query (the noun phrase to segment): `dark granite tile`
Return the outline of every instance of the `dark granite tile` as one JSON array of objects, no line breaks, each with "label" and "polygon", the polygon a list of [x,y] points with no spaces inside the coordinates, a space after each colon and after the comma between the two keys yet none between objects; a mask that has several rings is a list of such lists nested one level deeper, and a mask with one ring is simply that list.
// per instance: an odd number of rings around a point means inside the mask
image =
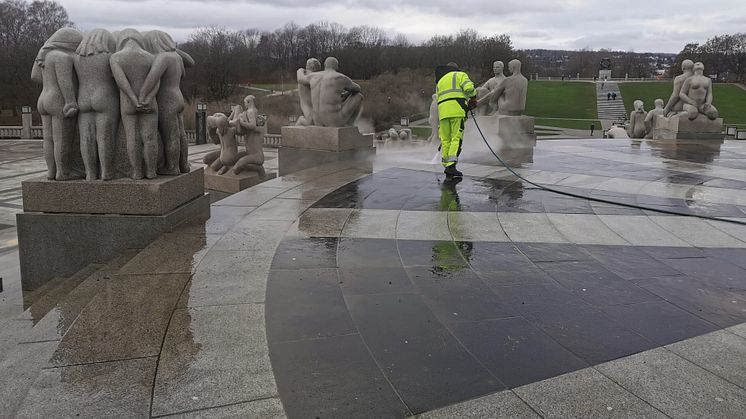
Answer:
[{"label": "dark granite tile", "polygon": [[516,245],[520,251],[528,257],[532,262],[548,262],[567,261],[588,260],[592,258],[583,248],[577,245],[571,244],[539,243],[518,243]]},{"label": "dark granite tile", "polygon": [[365,267],[352,267],[350,268],[340,268],[339,272],[342,291],[346,295],[371,294],[398,293],[406,293],[413,292],[413,287],[408,275],[404,268],[400,267],[396,268],[392,267],[387,268]]},{"label": "dark granite tile", "polygon": [[437,319],[419,296],[410,294],[387,294],[383,295],[353,296],[347,298],[351,313],[366,343],[386,375],[413,413],[419,413],[502,389],[504,385],[491,375],[469,354]]},{"label": "dark granite tile", "polygon": [[315,208],[362,208],[362,203],[364,195],[358,190],[358,186],[356,182],[344,186],[328,194],[318,201],[312,206]]},{"label": "dark granite tile", "polygon": [[292,418],[365,417],[400,417],[409,416],[410,412],[397,396],[371,357],[359,334],[329,338],[270,344],[270,354],[280,396],[287,416]]},{"label": "dark granite tile", "polygon": [[600,307],[657,300],[661,299],[630,281],[625,280],[612,272],[604,268],[597,261],[573,261],[569,262],[548,262],[542,263],[538,265],[555,280],[584,300],[596,307]]},{"label": "dark granite tile", "polygon": [[337,258],[339,266],[346,268],[371,267],[381,268],[384,267],[402,267],[402,263],[400,258],[396,240],[392,239],[340,238]]},{"label": "dark granite tile", "polygon": [[739,291],[732,292],[722,288],[710,287],[703,284],[695,278],[686,276],[678,277],[665,277],[649,279],[641,283],[641,286],[677,306],[697,316],[724,328],[738,324],[746,320],[746,293]]},{"label": "dark granite tile", "polygon": [[746,270],[746,249],[724,248],[711,248],[707,249],[703,249],[708,256],[723,260],[740,267]]},{"label": "dark granite tile", "polygon": [[407,269],[415,288],[430,308],[442,322],[447,323],[502,318],[513,316],[514,314],[505,310],[500,301],[472,270],[446,271],[434,271],[429,268],[420,267]]},{"label": "dark granite tile", "polygon": [[659,277],[664,276],[673,276],[682,275],[682,273],[659,261],[650,256],[637,247],[629,246],[583,246],[585,250],[591,254],[603,266],[625,279],[634,280]]},{"label": "dark granite tile", "polygon": [[270,270],[267,287],[266,310],[266,318],[268,340],[272,342],[296,340],[349,334],[356,331],[348,312],[339,283],[338,275],[336,269],[307,269],[303,270]]},{"label": "dark granite tile", "polygon": [[[307,238],[289,239],[285,238],[280,244],[275,253],[272,264],[272,269],[296,269],[319,268],[333,268],[337,266],[336,253],[337,255],[337,238]],[[255,238],[259,240],[262,238]]]},{"label": "dark granite tile", "polygon": [[693,258],[702,258],[707,256],[703,249],[692,247],[650,247],[646,246],[637,248],[656,259],[670,259]]},{"label": "dark granite tile", "polygon": [[662,261],[688,276],[696,279],[701,283],[709,287],[722,288],[733,291],[746,291],[746,270],[725,260],[707,257],[702,258],[667,259]]},{"label": "dark granite tile", "polygon": [[590,366],[564,348],[547,335],[522,318],[516,318],[460,323],[452,326],[454,333],[459,340],[481,363],[510,388],[517,387]]},{"label": "dark granite tile", "polygon": [[551,311],[559,307],[576,307],[579,309],[591,309],[590,305],[565,288],[555,283],[549,284],[530,284],[496,287],[491,287],[493,293],[497,296],[505,310],[516,315],[523,315],[536,312],[542,312]]},{"label": "dark granite tile", "polygon": [[361,208],[370,209],[398,210],[402,209],[411,196],[411,194],[405,192],[405,191],[388,188],[384,188],[376,190],[364,198],[362,204]]},{"label": "dark granite tile", "polygon": [[428,266],[439,270],[460,269],[468,268],[467,263],[461,255],[461,252],[457,244],[451,241],[431,241],[409,240],[398,240],[398,247],[402,262],[404,266]]},{"label": "dark granite tile", "polygon": [[647,339],[659,345],[665,345],[685,339],[711,332],[719,329],[719,327],[673,305],[666,301],[650,301],[629,305],[606,307],[600,309],[613,319],[638,333]]},{"label": "dark granite tile", "polygon": [[654,344],[605,315],[601,311],[571,304],[553,306],[549,309],[534,312],[526,315],[527,320],[538,327],[577,356],[593,364],[604,362],[653,348]]}]

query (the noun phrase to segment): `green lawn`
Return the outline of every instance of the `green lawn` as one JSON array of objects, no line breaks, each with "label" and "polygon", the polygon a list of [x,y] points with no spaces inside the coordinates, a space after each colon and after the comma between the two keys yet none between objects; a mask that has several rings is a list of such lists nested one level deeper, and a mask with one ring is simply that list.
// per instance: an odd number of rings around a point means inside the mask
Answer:
[{"label": "green lawn", "polygon": [[597,120],[589,120],[567,119],[557,119],[535,118],[535,125],[539,125],[555,127],[574,129],[587,130],[590,132],[590,124],[594,123],[596,132],[601,130],[601,123]]},{"label": "green lawn", "polygon": [[[597,119],[596,100],[596,91],[594,83],[551,81],[529,81],[525,114],[537,117],[580,119]],[[563,126],[553,124],[555,126]]]},{"label": "green lawn", "polygon": [[[713,104],[719,111],[725,123],[736,124],[746,124],[746,91],[732,84],[714,84],[713,96],[714,94]],[[644,102],[646,111],[654,108],[654,99],[660,98],[667,102],[672,92],[672,81],[663,81],[661,82],[641,82],[619,83],[620,91],[622,95],[627,112],[631,112],[634,100],[640,99]]]},{"label": "green lawn", "polygon": [[416,136],[421,139],[427,139],[431,135],[432,131],[431,127],[415,126],[410,127],[412,134]]},{"label": "green lawn", "polygon": [[287,82],[283,84],[281,83],[268,83],[264,84],[260,83],[251,84],[250,87],[254,87],[257,88],[270,90],[275,91],[292,90],[297,88],[297,83],[293,82]]}]

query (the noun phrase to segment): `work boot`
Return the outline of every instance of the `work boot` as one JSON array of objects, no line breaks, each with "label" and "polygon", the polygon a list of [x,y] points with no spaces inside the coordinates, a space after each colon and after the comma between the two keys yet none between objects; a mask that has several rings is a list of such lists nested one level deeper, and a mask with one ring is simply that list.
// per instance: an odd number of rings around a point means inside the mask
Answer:
[{"label": "work boot", "polygon": [[456,169],[456,165],[454,164],[455,165],[447,166],[444,171],[445,175],[449,178],[458,177],[463,177],[463,173],[462,173]]}]

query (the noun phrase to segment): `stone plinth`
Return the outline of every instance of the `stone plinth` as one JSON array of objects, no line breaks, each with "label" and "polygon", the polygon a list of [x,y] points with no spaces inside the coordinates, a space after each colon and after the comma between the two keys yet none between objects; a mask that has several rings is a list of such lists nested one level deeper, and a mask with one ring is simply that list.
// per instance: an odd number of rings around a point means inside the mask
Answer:
[{"label": "stone plinth", "polygon": [[214,190],[229,193],[235,193],[276,177],[276,173],[267,173],[263,176],[259,176],[257,172],[244,172],[237,175],[230,172],[221,175],[211,169],[207,168],[204,177],[204,185],[206,189]]},{"label": "stone plinth", "polygon": [[362,135],[357,127],[348,127],[286,126],[281,129],[282,137],[281,147],[287,147],[336,152],[351,150],[362,148],[371,147],[373,143],[373,135]]},{"label": "stone plinth", "polygon": [[278,171],[280,176],[319,165],[341,161],[357,160],[368,161],[376,154],[373,145],[373,135],[367,135],[361,134],[357,127],[347,127],[287,126],[282,128],[282,138],[281,145],[278,151]]},{"label": "stone plinth", "polygon": [[[536,144],[536,136],[534,132],[534,118],[527,116],[510,116],[497,115],[493,116],[476,116],[476,122],[493,150],[510,165],[518,165],[533,161],[533,151]],[[500,165],[500,164],[485,145],[475,124],[474,120],[470,117],[465,124],[462,156],[458,159],[464,162],[481,164]]]},{"label": "stone plinth", "polygon": [[203,169],[199,167],[184,175],[139,181],[124,179],[109,181],[70,181],[60,182],[38,179],[22,182],[24,207],[25,211],[16,215],[22,285],[25,290],[34,289],[53,278],[69,276],[91,263],[102,263],[117,256],[125,249],[145,247],[163,233],[171,231],[183,221],[208,219],[210,215],[210,198],[204,191]]},{"label": "stone plinth", "polygon": [[153,179],[133,180],[126,177],[109,181],[93,181],[77,180],[61,182],[39,178],[22,182],[23,207],[26,212],[142,215],[160,215],[170,212],[186,202],[200,196],[204,193],[202,168],[197,168],[187,174],[176,176],[163,176]]},{"label": "stone plinth", "polygon": [[703,115],[699,115],[695,120],[691,120],[685,115],[677,115],[667,118],[659,115],[655,117],[654,123],[651,135],[652,139],[657,140],[691,139],[692,140],[724,140],[723,127],[723,119],[719,118],[712,120]]}]

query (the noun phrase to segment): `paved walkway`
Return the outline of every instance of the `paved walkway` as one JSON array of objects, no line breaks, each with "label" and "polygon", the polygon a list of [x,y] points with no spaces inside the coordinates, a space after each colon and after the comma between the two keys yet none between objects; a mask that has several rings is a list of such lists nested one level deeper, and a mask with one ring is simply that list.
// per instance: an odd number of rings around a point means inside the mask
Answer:
[{"label": "paved walkway", "polygon": [[[624,121],[626,118],[626,113],[620,90],[616,81],[596,82],[597,98],[597,115],[602,124],[603,129],[609,129],[612,122]],[[608,93],[617,93],[616,100],[608,100]]]},{"label": "paved walkway", "polygon": [[[461,163],[466,177],[460,183],[445,182],[439,168],[425,163],[434,150],[380,152],[371,168],[345,164],[330,165],[279,178],[213,203],[209,222],[186,225],[142,249],[135,249],[107,265],[90,267],[41,294],[21,294],[17,276],[17,255],[12,251],[0,254],[6,289],[0,296],[0,390],[0,410],[12,416],[250,417],[398,417],[415,414],[432,417],[740,417],[746,409],[746,268],[746,226],[634,209],[553,195],[522,183],[501,167]],[[531,180],[582,193],[674,212],[746,220],[746,146],[734,141],[707,147],[610,140],[539,141],[532,162],[517,169]]]}]

